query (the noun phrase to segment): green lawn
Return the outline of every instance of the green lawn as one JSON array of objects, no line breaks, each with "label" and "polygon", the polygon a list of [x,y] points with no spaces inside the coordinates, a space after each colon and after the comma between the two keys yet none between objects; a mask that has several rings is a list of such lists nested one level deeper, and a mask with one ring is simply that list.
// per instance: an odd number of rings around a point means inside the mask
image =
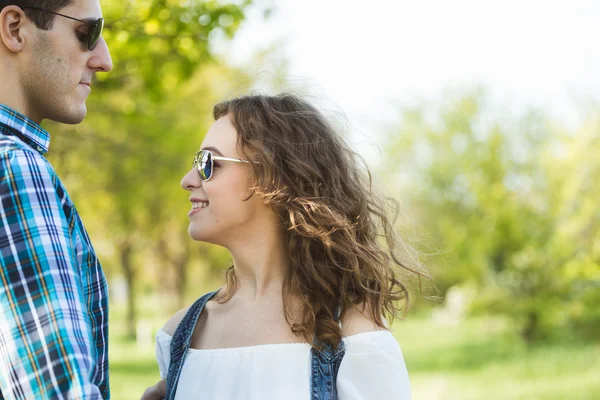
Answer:
[{"label": "green lawn", "polygon": [[158,367],[155,359],[153,346],[137,346],[135,342],[129,342],[117,337],[113,334],[111,338],[110,353],[110,368],[111,390],[112,398],[116,400],[122,400],[139,399],[146,388],[156,383],[159,379]]},{"label": "green lawn", "polygon": [[[528,350],[509,329],[503,320],[491,318],[469,319],[458,324],[441,323],[422,316],[417,317],[409,315],[406,321],[396,322],[393,330],[401,345],[410,375],[414,400],[445,399],[509,400],[524,399],[530,400],[543,399],[600,399],[600,344],[563,344],[541,345]],[[112,395],[115,400],[130,399],[139,399],[145,388],[158,381],[158,371],[154,356],[154,346],[151,342],[141,345],[124,340],[119,321],[112,321],[111,334],[111,379]],[[163,318],[151,323],[151,331],[155,332],[164,322]]]},{"label": "green lawn", "polygon": [[528,349],[501,319],[487,318],[470,319],[457,324],[437,323],[428,318],[409,319],[395,324],[394,332],[400,343],[403,351],[411,379],[414,400],[426,399],[463,400],[525,399],[530,400],[545,399],[600,399],[600,344],[563,344],[541,345]]}]

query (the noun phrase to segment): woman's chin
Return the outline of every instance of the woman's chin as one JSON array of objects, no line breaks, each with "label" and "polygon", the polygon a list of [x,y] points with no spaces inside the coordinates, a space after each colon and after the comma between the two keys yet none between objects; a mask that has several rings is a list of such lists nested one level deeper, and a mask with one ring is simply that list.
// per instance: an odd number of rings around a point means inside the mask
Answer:
[{"label": "woman's chin", "polygon": [[190,238],[196,241],[206,241],[206,234],[200,230],[199,229],[195,229],[191,224],[188,229],[188,234]]},{"label": "woman's chin", "polygon": [[193,229],[192,225],[188,230],[188,234],[191,239],[195,241],[202,242],[204,242],[214,244],[219,244],[218,238],[215,237],[215,235],[212,235],[207,232],[203,230],[198,229],[194,229]]}]

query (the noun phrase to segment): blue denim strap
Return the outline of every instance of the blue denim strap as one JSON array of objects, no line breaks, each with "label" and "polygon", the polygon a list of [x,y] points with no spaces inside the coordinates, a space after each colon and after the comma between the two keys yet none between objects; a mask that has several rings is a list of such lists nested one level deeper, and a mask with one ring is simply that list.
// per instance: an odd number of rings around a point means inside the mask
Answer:
[{"label": "blue denim strap", "polygon": [[164,400],[173,400],[175,397],[179,377],[185,361],[191,342],[195,327],[205,305],[218,291],[214,291],[206,294],[197,300],[188,310],[186,314],[179,324],[172,338],[170,349],[170,354],[171,358],[167,376],[167,391]]},{"label": "blue denim strap", "polygon": [[337,400],[337,386],[336,384],[338,372],[345,353],[344,341],[340,341],[337,348],[333,349],[325,344],[321,351],[311,347],[311,380],[310,384],[311,400]]},{"label": "blue denim strap", "polygon": [[[311,347],[311,380],[310,384],[311,400],[337,400],[337,388],[336,381],[341,362],[345,354],[345,346],[342,339],[334,350],[332,346],[321,342],[315,339],[316,342],[321,344],[321,351]],[[342,308],[338,306],[334,313],[334,319],[341,325],[340,316]]]}]

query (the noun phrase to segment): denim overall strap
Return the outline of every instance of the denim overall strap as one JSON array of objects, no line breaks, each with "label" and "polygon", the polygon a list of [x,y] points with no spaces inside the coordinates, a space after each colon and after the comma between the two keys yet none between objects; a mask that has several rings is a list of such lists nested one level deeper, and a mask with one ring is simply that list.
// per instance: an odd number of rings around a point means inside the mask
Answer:
[{"label": "denim overall strap", "polygon": [[189,349],[196,324],[205,305],[218,291],[214,291],[206,294],[197,300],[189,309],[184,317],[179,324],[172,338],[170,349],[170,354],[171,358],[167,376],[167,391],[164,400],[173,400],[175,397],[179,377],[182,369]]},{"label": "denim overall strap", "polygon": [[337,389],[336,382],[338,373],[345,351],[344,341],[340,341],[336,349],[332,350],[325,346],[321,351],[311,348],[311,400],[337,400]]},{"label": "denim overall strap", "polygon": [[[311,379],[310,386],[311,400],[337,400],[337,386],[336,384],[338,372],[345,353],[345,346],[342,339],[334,350],[331,345],[322,344],[321,350],[316,350],[313,346],[311,349]],[[340,311],[339,306],[334,315],[335,320],[339,322]]]}]

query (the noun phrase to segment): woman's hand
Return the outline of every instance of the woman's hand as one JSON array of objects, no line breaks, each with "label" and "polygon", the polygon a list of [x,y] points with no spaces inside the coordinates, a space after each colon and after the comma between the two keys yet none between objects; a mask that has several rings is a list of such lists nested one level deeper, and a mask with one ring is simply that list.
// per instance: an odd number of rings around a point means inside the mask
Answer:
[{"label": "woman's hand", "polygon": [[163,400],[166,395],[166,380],[161,380],[156,384],[146,389],[140,400]]}]

